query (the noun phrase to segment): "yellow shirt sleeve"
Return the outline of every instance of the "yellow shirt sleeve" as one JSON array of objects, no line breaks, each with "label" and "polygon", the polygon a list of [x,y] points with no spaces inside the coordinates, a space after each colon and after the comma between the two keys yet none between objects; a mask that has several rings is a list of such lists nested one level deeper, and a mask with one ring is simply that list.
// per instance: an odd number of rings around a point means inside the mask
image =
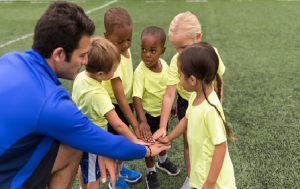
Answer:
[{"label": "yellow shirt sleeve", "polygon": [[122,71],[122,66],[123,65],[119,64],[117,69],[114,74],[114,75],[110,80],[115,78],[120,77],[121,81],[123,77],[121,76],[123,76]]},{"label": "yellow shirt sleeve", "polygon": [[168,80],[168,84],[166,85],[175,85],[175,84],[177,85],[180,81],[180,76],[178,72],[177,61],[179,54],[178,52],[177,54],[175,54],[171,60],[170,67],[169,65]]},{"label": "yellow shirt sleeve", "polygon": [[144,92],[145,88],[144,83],[144,75],[138,70],[137,69],[134,73],[133,90],[133,97],[138,97],[142,99]]},{"label": "yellow shirt sleeve", "polygon": [[207,110],[204,116],[205,118],[205,122],[213,144],[216,145],[220,144],[226,141],[227,140],[226,136],[226,132],[224,124],[219,114],[215,108],[213,107],[212,107],[208,110]]},{"label": "yellow shirt sleeve", "polygon": [[104,117],[105,114],[111,110],[115,108],[114,107],[109,96],[105,94],[100,94],[98,93],[93,95],[93,110],[97,113],[99,117]]},{"label": "yellow shirt sleeve", "polygon": [[224,73],[226,68],[218,52],[217,48],[214,48],[217,55],[219,59],[219,66],[217,72],[219,75],[220,76],[222,76]]}]

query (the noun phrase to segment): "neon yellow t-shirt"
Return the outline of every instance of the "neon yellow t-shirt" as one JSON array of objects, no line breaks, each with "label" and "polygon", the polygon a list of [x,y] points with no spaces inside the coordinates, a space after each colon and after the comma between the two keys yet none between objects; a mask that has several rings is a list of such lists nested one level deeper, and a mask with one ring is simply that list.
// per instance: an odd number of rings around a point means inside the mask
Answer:
[{"label": "neon yellow t-shirt", "polygon": [[[197,106],[192,105],[196,97],[196,92],[191,94],[188,108],[186,112],[186,116],[188,120],[187,133],[188,142],[189,146],[189,152],[191,168],[190,175],[190,186],[196,188],[201,188],[206,180],[210,169],[213,155],[215,147],[215,145],[227,142],[226,133],[225,127],[221,118],[219,114],[216,109],[212,106],[205,100],[201,104]],[[216,189],[236,189],[233,165],[230,158],[229,153],[227,147],[222,168],[216,183]],[[222,117],[225,119],[222,107],[216,93],[213,91],[208,97],[209,101],[216,106],[221,113]]]},{"label": "neon yellow t-shirt", "polygon": [[[171,60],[170,66],[169,69],[169,78],[168,85],[177,85],[177,90],[181,97],[188,101],[190,97],[191,94],[192,93],[185,90],[180,83],[180,76],[178,72],[177,62],[179,54],[180,53],[175,54]],[[219,66],[217,72],[220,75],[218,76],[222,76],[224,74],[225,70],[226,69],[222,60],[220,57],[216,48],[214,48],[217,55],[218,55],[219,61]]]},{"label": "neon yellow t-shirt", "polygon": [[163,60],[159,59],[161,63],[162,67],[162,71],[159,73],[154,72],[145,66],[144,62],[142,61],[136,69],[134,73],[133,92],[133,96],[141,98],[143,107],[144,110],[151,115],[151,116],[156,117],[160,116],[161,112],[161,107],[164,94],[166,90],[167,83],[168,77],[168,67],[167,63]]},{"label": "neon yellow t-shirt", "polygon": [[99,126],[105,130],[108,122],[104,116],[105,114],[114,108],[110,98],[107,92],[101,83],[87,76],[84,71],[79,73],[74,82],[73,86],[72,99],[80,110],[95,124]]},{"label": "neon yellow t-shirt", "polygon": [[[112,79],[119,77],[121,79],[123,88],[124,90],[125,98],[129,105],[131,103],[132,103],[133,82],[133,74],[132,59],[130,49],[128,49],[129,54],[130,58],[127,58],[122,55],[121,56],[121,61]],[[118,104],[114,94],[113,91],[111,84],[111,80],[107,80],[109,81],[104,81],[102,82],[104,87],[108,93],[111,99],[112,103],[117,104]]]}]

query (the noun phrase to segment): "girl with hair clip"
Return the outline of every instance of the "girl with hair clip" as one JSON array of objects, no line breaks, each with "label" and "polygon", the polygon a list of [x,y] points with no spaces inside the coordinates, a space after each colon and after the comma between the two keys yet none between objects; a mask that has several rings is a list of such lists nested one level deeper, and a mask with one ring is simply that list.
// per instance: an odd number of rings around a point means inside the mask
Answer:
[{"label": "girl with hair clip", "polygon": [[[166,135],[166,130],[169,114],[172,108],[173,103],[175,98],[176,91],[177,89],[177,97],[176,108],[177,116],[179,121],[184,117],[188,106],[188,101],[191,95],[191,93],[185,90],[180,83],[180,76],[178,72],[177,62],[179,54],[181,53],[183,49],[197,42],[200,42],[202,37],[201,29],[201,25],[198,20],[196,16],[190,12],[184,12],[186,13],[181,13],[174,17],[170,25],[168,34],[170,42],[177,52],[172,59],[169,67],[168,80],[166,91],[164,95],[162,104],[160,126],[159,124],[160,129],[153,135],[153,139],[155,140],[161,137],[164,138]],[[189,158],[189,147],[187,138],[187,134],[186,132],[183,133],[184,153],[185,164],[187,175],[187,177],[181,189],[190,189],[189,182],[190,172],[191,168]],[[219,60],[218,73],[220,77],[214,80],[213,85],[214,90],[220,93],[220,101],[222,105],[223,93],[222,76],[225,71],[225,67],[220,57],[216,48],[214,48]],[[173,117],[171,115],[171,120]]]},{"label": "girl with hair clip", "polygon": [[230,189],[236,189],[233,165],[229,156],[227,145],[227,136],[232,142],[236,141],[231,130],[225,121],[225,119],[221,104],[219,100],[220,96],[220,90],[216,93],[212,87],[212,83],[214,79],[219,77],[217,71],[219,64],[219,59],[213,47],[207,43],[201,42],[192,45],[183,50],[179,56],[177,64],[180,77],[180,82],[185,90],[192,93],[189,102],[188,108],[185,116],[171,133],[164,138],[158,140],[163,143],[167,143],[172,141],[186,131],[188,140],[191,167],[191,171],[189,185],[194,188],[201,189],[219,189],[223,188]]}]

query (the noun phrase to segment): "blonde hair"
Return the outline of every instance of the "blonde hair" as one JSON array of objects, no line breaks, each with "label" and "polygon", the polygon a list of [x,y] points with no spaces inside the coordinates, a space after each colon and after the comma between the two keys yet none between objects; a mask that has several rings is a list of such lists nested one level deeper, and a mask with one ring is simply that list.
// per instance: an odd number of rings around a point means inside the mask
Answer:
[{"label": "blonde hair", "polygon": [[196,16],[190,12],[188,10],[188,12],[177,14],[179,15],[175,16],[170,25],[168,35],[171,37],[177,36],[179,32],[181,32],[187,37],[191,39],[192,39],[196,38],[197,34],[197,33],[201,33],[201,25]]},{"label": "blonde hair", "polygon": [[115,46],[109,41],[103,38],[99,37],[95,37],[91,39],[90,48],[88,54],[88,62],[86,66],[86,71],[93,74],[97,72],[102,71],[106,74],[110,72],[111,71],[113,66],[116,62],[120,62],[121,58],[120,54],[116,46]]}]

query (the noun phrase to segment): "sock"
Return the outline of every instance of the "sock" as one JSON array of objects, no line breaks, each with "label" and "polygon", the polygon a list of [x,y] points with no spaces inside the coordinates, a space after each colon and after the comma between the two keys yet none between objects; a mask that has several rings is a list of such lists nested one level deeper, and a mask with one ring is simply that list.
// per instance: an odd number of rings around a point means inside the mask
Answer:
[{"label": "sock", "polygon": [[123,167],[123,163],[119,165],[118,166],[119,171],[122,171]]},{"label": "sock", "polygon": [[191,179],[188,177],[186,177],[186,181],[189,181]]},{"label": "sock", "polygon": [[150,174],[148,173],[152,171],[156,172],[155,165],[151,168],[148,168],[147,166],[147,174]]},{"label": "sock", "polygon": [[167,154],[166,154],[163,156],[158,155],[159,159],[160,164],[161,163],[164,163],[167,157]]},{"label": "sock", "polygon": [[119,178],[123,176],[120,174],[120,171],[118,175],[116,175],[116,178]]}]

